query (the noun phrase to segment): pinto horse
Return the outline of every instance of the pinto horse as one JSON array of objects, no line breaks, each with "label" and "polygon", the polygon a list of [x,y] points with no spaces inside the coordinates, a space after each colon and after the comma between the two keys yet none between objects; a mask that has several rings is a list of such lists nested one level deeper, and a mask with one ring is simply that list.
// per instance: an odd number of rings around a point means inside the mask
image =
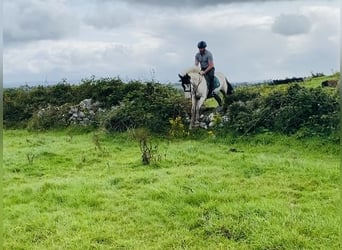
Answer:
[{"label": "pinto horse", "polygon": [[219,72],[215,73],[215,84],[213,92],[213,96],[208,96],[208,85],[205,76],[201,75],[199,67],[192,67],[186,71],[182,74],[178,74],[183,88],[185,92],[190,92],[191,94],[192,107],[191,110],[191,119],[190,128],[197,127],[199,126],[199,112],[201,107],[207,98],[214,97],[218,104],[222,107],[222,101],[217,92],[221,92],[225,98],[226,97],[233,93],[233,88],[227,79],[223,74]]}]

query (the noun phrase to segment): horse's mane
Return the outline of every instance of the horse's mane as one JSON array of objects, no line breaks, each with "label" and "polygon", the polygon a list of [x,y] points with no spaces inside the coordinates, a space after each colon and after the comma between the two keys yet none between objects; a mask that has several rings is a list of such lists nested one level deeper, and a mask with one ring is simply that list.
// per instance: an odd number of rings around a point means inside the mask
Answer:
[{"label": "horse's mane", "polygon": [[185,71],[184,75],[188,73],[199,73],[200,72],[200,68],[195,66],[194,66],[190,68]]}]

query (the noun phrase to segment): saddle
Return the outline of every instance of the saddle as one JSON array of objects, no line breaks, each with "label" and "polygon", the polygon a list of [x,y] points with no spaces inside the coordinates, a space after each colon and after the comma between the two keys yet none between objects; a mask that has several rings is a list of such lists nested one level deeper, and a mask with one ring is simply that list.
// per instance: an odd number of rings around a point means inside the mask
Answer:
[{"label": "saddle", "polygon": [[210,88],[209,84],[210,80],[209,82],[209,78],[206,74],[205,77],[207,84],[208,89],[211,89],[213,90],[220,86],[220,84],[219,80],[215,75],[214,78],[214,84],[212,85],[215,85],[211,87],[213,88]]}]

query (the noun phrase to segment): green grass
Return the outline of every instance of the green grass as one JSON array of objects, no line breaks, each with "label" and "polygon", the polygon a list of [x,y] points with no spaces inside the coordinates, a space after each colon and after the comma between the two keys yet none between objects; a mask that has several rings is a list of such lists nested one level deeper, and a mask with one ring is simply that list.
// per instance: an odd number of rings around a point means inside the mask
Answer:
[{"label": "green grass", "polygon": [[138,143],[130,138],[129,134],[109,135],[102,132],[69,135],[66,131],[33,133],[21,130],[5,130],[4,135],[4,249],[296,249],[339,249],[339,228],[340,220],[337,213],[339,198],[339,146],[320,139],[299,141],[294,138],[271,134],[242,138],[231,137],[219,138],[212,136],[198,140],[171,140],[154,138],[152,145],[158,145],[159,160],[148,166],[142,165],[141,154]]}]

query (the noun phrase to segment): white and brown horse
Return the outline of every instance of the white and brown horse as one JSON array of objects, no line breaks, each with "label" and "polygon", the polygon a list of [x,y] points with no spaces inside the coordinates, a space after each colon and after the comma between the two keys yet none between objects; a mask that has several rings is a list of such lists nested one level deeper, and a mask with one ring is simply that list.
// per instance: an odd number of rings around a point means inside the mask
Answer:
[{"label": "white and brown horse", "polygon": [[183,87],[184,91],[190,91],[192,104],[191,113],[191,119],[190,128],[197,127],[199,126],[199,116],[200,116],[199,112],[201,107],[207,98],[214,97],[217,102],[218,102],[219,106],[222,106],[222,101],[218,93],[221,92],[225,98],[226,97],[233,93],[233,88],[227,79],[223,74],[219,72],[215,73],[215,81],[218,81],[219,85],[215,86],[213,91],[214,95],[209,97],[208,96],[208,87],[206,78],[200,74],[200,69],[197,67],[192,67],[184,72],[183,74],[178,74]]}]

